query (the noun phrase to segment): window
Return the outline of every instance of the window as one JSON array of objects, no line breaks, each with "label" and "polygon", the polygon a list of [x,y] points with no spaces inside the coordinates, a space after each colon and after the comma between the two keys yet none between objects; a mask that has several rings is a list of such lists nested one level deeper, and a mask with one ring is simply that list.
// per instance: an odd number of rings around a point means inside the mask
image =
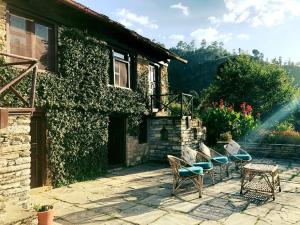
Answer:
[{"label": "window", "polygon": [[35,21],[31,20],[11,14],[9,16],[9,38],[8,38],[10,53],[13,54],[39,59],[39,69],[54,71],[54,31],[53,27],[48,26],[40,22]]},{"label": "window", "polygon": [[130,58],[128,54],[123,54],[119,52],[113,51],[113,57],[114,73],[114,77],[113,81],[115,86],[121,87],[130,88]]},{"label": "window", "polygon": [[152,64],[150,64],[149,67],[149,78],[148,76],[149,82],[149,94],[152,95],[157,95],[158,93],[158,67]]}]

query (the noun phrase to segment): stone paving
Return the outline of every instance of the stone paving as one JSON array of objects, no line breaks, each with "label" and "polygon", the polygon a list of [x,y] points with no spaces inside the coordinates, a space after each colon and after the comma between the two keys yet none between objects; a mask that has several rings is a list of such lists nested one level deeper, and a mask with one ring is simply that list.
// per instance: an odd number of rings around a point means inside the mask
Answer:
[{"label": "stone paving", "polygon": [[123,225],[130,224],[182,225],[187,224],[215,225],[222,224],[264,225],[269,224],[275,225],[294,224],[300,224],[300,161],[274,161],[265,159],[260,161],[267,163],[276,163],[280,165],[282,193],[276,193],[276,201],[264,195],[260,195],[250,192],[243,196],[239,195],[240,187],[239,174],[232,172],[230,177],[212,186],[209,177],[205,177],[205,185],[202,198],[198,198],[196,191],[188,185],[176,196],[171,196],[172,180],[171,170],[167,165],[157,164],[146,164],[111,172],[107,176],[91,181],[76,183],[69,186],[50,190],[44,188],[31,190],[32,203],[47,204],[53,204],[55,211],[55,224],[58,225],[85,224],[83,225],[102,224],[110,225],[117,224]]}]

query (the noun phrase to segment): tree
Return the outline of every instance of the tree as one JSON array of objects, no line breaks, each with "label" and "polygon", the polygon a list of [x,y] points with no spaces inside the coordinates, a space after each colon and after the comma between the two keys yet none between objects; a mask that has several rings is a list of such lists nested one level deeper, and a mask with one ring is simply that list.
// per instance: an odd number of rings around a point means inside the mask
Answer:
[{"label": "tree", "polygon": [[225,61],[225,57],[230,55],[230,53],[224,49],[222,43],[218,42],[208,45],[204,39],[198,48],[193,40],[189,43],[180,41],[175,48],[169,49],[188,61],[188,64],[183,64],[174,60],[170,62],[169,69],[169,79],[171,90],[175,92],[186,92],[188,93],[193,90],[200,91],[204,88],[208,87],[212,81],[215,73],[218,66]]},{"label": "tree", "polygon": [[259,61],[248,55],[242,54],[242,55],[234,57],[226,62],[224,65],[219,68],[213,84],[204,92],[204,102],[208,103],[213,101],[217,101],[222,98],[229,103],[234,104],[236,109],[239,107],[242,102],[246,102],[253,106],[254,110],[254,113],[264,113],[261,115],[267,115],[267,113],[272,111],[292,100],[296,95],[298,89],[293,84],[292,80],[288,75],[285,69],[279,65],[271,64],[261,61]]}]

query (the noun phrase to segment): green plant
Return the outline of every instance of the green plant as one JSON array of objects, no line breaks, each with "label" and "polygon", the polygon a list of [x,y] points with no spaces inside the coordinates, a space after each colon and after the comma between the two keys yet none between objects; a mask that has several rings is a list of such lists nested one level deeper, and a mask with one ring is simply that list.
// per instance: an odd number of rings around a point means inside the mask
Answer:
[{"label": "green plant", "polygon": [[220,134],[220,140],[224,141],[228,141],[232,140],[232,136],[230,131],[223,133]]},{"label": "green plant", "polygon": [[221,98],[226,99],[226,101],[235,105],[235,110],[239,110],[239,104],[243,101],[248,102],[254,109],[254,115],[258,112],[262,113],[262,118],[266,118],[270,114],[274,112],[279,108],[285,105],[295,98],[299,92],[299,88],[294,85],[292,80],[284,68],[279,65],[264,62],[245,54],[243,54],[229,58],[219,69],[212,84],[203,92],[204,102],[217,101]]},{"label": "green plant", "polygon": [[219,102],[215,102],[209,107],[201,113],[201,117],[204,124],[207,128],[207,142],[213,146],[222,133],[230,132],[233,138],[237,139],[247,134],[247,132],[255,127],[256,123],[254,118],[251,113],[252,107],[243,102],[241,105],[242,112],[237,112],[234,110],[232,105],[228,105],[222,100]]},{"label": "green plant", "polygon": [[276,127],[275,125],[274,130],[279,131],[292,131],[294,130],[294,126],[292,122],[286,120],[286,121],[281,122],[276,124]]},{"label": "green plant", "polygon": [[54,208],[53,207],[52,205],[45,205],[35,204],[33,207],[36,212],[45,212],[50,210]]}]

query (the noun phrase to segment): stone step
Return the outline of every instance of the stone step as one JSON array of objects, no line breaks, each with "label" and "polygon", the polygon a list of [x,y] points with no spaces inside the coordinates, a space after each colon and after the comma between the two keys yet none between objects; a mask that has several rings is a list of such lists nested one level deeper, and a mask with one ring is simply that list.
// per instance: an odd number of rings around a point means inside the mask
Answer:
[{"label": "stone step", "polygon": [[6,205],[4,213],[0,214],[0,224],[7,225],[30,225],[34,224],[33,222],[36,218],[36,213],[32,210],[28,210],[24,209],[19,206],[15,205],[11,203],[6,203]]}]

